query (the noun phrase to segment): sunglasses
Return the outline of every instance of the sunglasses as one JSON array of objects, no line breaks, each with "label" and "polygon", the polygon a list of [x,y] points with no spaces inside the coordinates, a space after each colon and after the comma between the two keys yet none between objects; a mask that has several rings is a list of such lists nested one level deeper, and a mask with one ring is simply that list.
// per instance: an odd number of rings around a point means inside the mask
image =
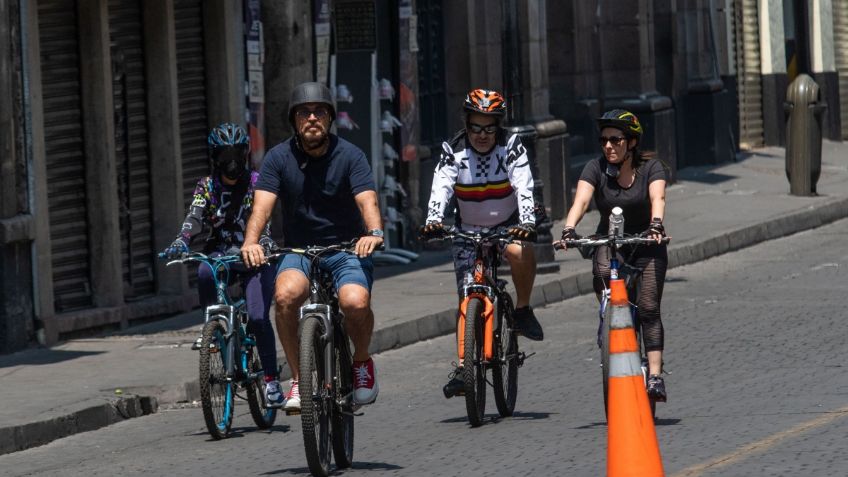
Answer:
[{"label": "sunglasses", "polygon": [[304,120],[309,119],[310,116],[314,115],[318,120],[323,119],[329,115],[329,112],[327,108],[320,108],[310,109],[302,108],[304,109],[299,109],[295,112],[295,116],[299,119]]},{"label": "sunglasses", "polygon": [[475,134],[480,134],[484,132],[488,134],[493,134],[497,131],[498,127],[499,127],[497,123],[493,124],[485,125],[481,125],[469,122],[467,124],[467,129],[471,132]]},{"label": "sunglasses", "polygon": [[598,139],[599,143],[602,147],[606,145],[608,141],[615,147],[619,146],[626,138],[621,136],[609,136],[611,137],[600,136]]}]

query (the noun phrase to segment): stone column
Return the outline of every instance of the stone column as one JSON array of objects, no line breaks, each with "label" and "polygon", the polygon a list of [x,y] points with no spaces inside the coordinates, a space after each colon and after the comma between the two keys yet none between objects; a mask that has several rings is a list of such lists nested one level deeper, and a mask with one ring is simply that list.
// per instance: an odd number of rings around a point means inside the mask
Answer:
[{"label": "stone column", "polygon": [[29,173],[32,179],[33,188],[30,192],[32,199],[33,229],[35,238],[34,247],[34,309],[35,315],[43,331],[39,335],[39,343],[51,345],[58,341],[58,332],[56,328],[53,287],[52,254],[50,232],[45,142],[44,133],[43,104],[38,13],[36,6],[29,2],[22,2],[22,36],[26,42],[21,46],[28,90],[25,100],[28,113],[30,168]]},{"label": "stone column", "polygon": [[264,76],[266,117],[266,142],[268,150],[293,134],[288,119],[289,96],[294,86],[300,83],[313,80],[313,59],[311,2],[283,2],[268,0],[263,0],[261,6],[265,46]]},{"label": "stone column", "polygon": [[22,85],[19,79],[20,67],[19,16],[16,2],[9,0],[0,0],[0,272],[0,353],[7,353],[23,348],[27,345],[29,333],[33,332],[32,265],[31,245],[34,238],[33,218],[29,211],[25,156],[22,144]]},{"label": "stone column", "polygon": [[245,70],[244,53],[244,32],[242,3],[238,1],[222,0],[209,0],[204,2],[204,45],[206,53],[207,104],[208,124],[210,128],[224,122],[234,122],[243,126],[246,124]]},{"label": "stone column", "polygon": [[[563,194],[563,136],[566,130],[563,121],[553,122],[549,110],[546,11],[546,2],[542,0],[531,0],[524,2],[509,0],[503,3],[503,73],[507,103],[507,130],[511,133],[518,134],[527,150],[534,179],[534,197],[537,207],[537,219],[538,239],[536,245],[537,273],[547,273],[559,271],[559,265],[555,262],[553,253],[549,204],[545,200],[546,194]],[[559,153],[555,158],[550,155],[552,141],[557,141],[553,149]],[[558,207],[557,212],[560,216],[562,212]],[[556,166],[552,171],[552,161]]]},{"label": "stone column", "polygon": [[81,0],[77,3],[78,13],[80,50],[86,54],[80,54],[81,98],[84,127],[84,142],[86,154],[86,191],[89,227],[91,231],[89,241],[90,245],[92,294],[95,307],[111,307],[123,304],[123,286],[119,226],[114,129],[114,114],[109,26],[108,21],[107,0]]},{"label": "stone column", "polygon": [[654,44],[654,14],[653,1],[639,0],[624,2],[609,0],[600,0],[598,12],[599,43],[596,50],[600,57],[602,100],[602,111],[618,108],[629,110],[638,116],[645,130],[642,140],[642,149],[656,151],[658,157],[667,163],[673,171],[677,171],[677,156],[675,140],[675,112],[670,98],[657,92]]},{"label": "stone column", "polygon": [[[153,224],[153,238],[155,250],[162,250],[173,241],[184,213],[184,205],[182,195],[182,168],[181,153],[174,10],[173,0],[145,0],[143,4],[145,67],[147,88],[149,151],[150,163]],[[188,289],[186,267],[165,267],[164,261],[156,261],[156,285],[158,293],[173,294],[184,294]]]},{"label": "stone column", "polygon": [[823,115],[822,133],[824,138],[841,141],[841,125],[839,80],[836,68],[834,45],[833,22],[833,9],[832,0],[812,0],[807,4],[809,18],[811,74],[814,79],[821,89],[821,101],[828,105]]},{"label": "stone column", "polygon": [[[784,2],[780,0],[760,0],[758,13],[759,17],[760,51],[762,87],[763,138],[765,145],[785,145],[785,129],[786,119],[783,109],[788,83],[785,48],[784,15]],[[803,41],[797,44],[803,45]]]},{"label": "stone column", "polygon": [[669,19],[673,26],[674,62],[674,85],[670,92],[679,106],[677,110],[677,149],[679,153],[678,168],[732,161],[735,157],[735,132],[732,128],[733,99],[724,87],[719,68],[719,38],[717,34],[717,13],[714,9],[714,0],[678,0],[671,6]]}]

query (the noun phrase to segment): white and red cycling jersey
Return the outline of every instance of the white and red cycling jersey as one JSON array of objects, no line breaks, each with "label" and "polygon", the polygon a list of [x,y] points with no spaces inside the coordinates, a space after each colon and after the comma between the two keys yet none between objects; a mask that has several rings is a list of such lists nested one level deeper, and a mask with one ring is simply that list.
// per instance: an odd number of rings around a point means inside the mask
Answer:
[{"label": "white and red cycling jersey", "polygon": [[495,147],[488,154],[482,155],[476,152],[466,140],[465,132],[460,133],[448,142],[443,142],[441,155],[435,170],[428,207],[427,223],[442,222],[447,205],[452,197],[456,196],[458,208],[458,221],[465,231],[505,224],[511,217],[518,216],[518,223],[535,223],[533,191],[533,179],[526,150],[518,136],[514,134],[507,139],[501,130],[498,135]]}]

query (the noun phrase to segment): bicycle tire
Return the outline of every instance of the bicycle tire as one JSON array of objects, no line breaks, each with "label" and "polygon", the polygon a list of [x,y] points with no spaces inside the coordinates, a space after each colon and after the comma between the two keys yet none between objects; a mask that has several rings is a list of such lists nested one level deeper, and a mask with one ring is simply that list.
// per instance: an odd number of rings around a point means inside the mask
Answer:
[{"label": "bicycle tire", "polygon": [[514,310],[511,298],[505,293],[500,296],[498,315],[497,331],[495,339],[495,345],[496,360],[493,369],[493,382],[495,402],[499,413],[502,417],[508,417],[513,415],[514,410],[517,399],[518,361],[518,342],[517,337],[513,331],[513,314]]},{"label": "bicycle tire", "polygon": [[251,415],[256,425],[261,429],[268,429],[274,424],[276,417],[277,409],[265,407],[265,389],[266,385],[264,377],[261,373],[262,369],[260,361],[257,355],[255,347],[251,347],[243,351],[247,356],[246,365],[247,374],[260,373],[255,379],[246,381],[245,388],[248,403]]},{"label": "bicycle tire", "polygon": [[332,434],[334,459],[338,470],[350,467],[353,462],[354,436],[354,418],[352,405],[353,399],[353,381],[352,358],[349,351],[349,346],[339,345],[338,341],[349,339],[342,333],[337,333],[336,340],[337,340],[335,352],[336,356],[335,365],[338,378],[338,386],[335,390],[335,402],[345,404],[337,404],[332,415]]},{"label": "bicycle tire", "polygon": [[601,327],[601,361],[602,375],[604,412],[606,417],[608,417],[608,404],[609,382],[609,340],[612,305],[607,300],[603,315]]},{"label": "bicycle tire", "polygon": [[300,359],[299,368],[300,374],[299,387],[301,395],[301,416],[304,445],[309,470],[313,475],[325,477],[329,474],[332,454],[330,420],[330,411],[325,391],[327,383],[324,368],[324,347],[321,337],[324,331],[320,317],[308,317],[300,322]]},{"label": "bicycle tire", "polygon": [[482,329],[482,320],[483,302],[478,298],[471,298],[467,304],[466,311],[464,341],[463,379],[464,383],[466,408],[469,422],[473,428],[482,425],[485,410],[486,396],[485,366],[483,362]]},{"label": "bicycle tire", "polygon": [[199,379],[202,409],[207,428],[212,438],[218,440],[227,437],[231,429],[233,415],[234,397],[233,381],[227,379],[225,366],[226,354],[225,328],[221,322],[214,320],[206,323],[203,327],[200,352]]}]

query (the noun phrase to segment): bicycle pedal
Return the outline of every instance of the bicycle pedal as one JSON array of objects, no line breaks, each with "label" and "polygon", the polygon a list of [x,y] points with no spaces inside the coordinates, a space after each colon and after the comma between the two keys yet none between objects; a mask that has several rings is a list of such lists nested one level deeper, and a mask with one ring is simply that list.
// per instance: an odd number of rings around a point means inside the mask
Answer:
[{"label": "bicycle pedal", "polygon": [[301,411],[299,410],[285,410],[286,417],[287,416],[296,416],[301,414]]}]

